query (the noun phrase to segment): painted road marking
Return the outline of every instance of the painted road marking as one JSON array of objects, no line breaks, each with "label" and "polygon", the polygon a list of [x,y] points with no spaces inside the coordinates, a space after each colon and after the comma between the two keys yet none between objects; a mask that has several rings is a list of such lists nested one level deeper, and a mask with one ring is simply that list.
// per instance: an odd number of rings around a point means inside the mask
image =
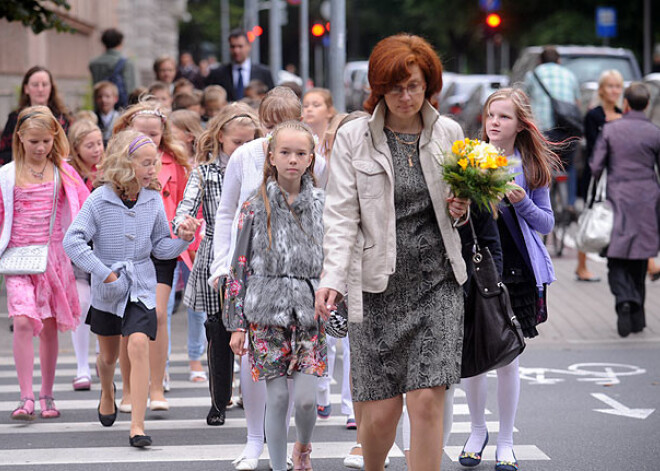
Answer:
[{"label": "painted road marking", "polygon": [[640,419],[644,420],[656,410],[654,409],[631,409],[603,393],[591,393],[592,396],[613,408],[611,409],[592,409],[595,411],[615,415],[632,418]]},{"label": "painted road marking", "polygon": [[[534,445],[520,445],[516,444],[514,447],[516,457],[518,461],[546,461],[551,459],[544,452]],[[457,462],[463,448],[462,446],[445,446],[445,452],[452,461]],[[495,461],[496,445],[487,446],[482,456],[482,461]]]},{"label": "painted road marking", "polygon": [[[124,446],[93,447],[87,448],[57,448],[0,450],[0,466],[34,465],[83,464],[150,462],[189,462],[212,461],[232,461],[242,452],[245,447],[244,443],[238,444],[167,446],[158,447],[157,442],[154,446],[143,449],[134,449]],[[355,444],[355,442],[313,442],[314,449],[313,454],[315,459],[343,459]],[[389,452],[390,457],[399,458],[404,456],[400,449],[395,445]],[[265,446],[261,459],[268,460],[268,450]],[[290,454],[294,443],[289,443]]]}]

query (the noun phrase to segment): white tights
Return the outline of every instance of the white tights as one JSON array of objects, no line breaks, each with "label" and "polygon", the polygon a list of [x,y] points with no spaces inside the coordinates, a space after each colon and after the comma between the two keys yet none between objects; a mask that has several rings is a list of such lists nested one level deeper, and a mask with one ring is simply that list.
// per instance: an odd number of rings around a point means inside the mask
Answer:
[{"label": "white tights", "polygon": [[90,306],[90,284],[85,280],[78,280],[77,278],[76,283],[81,311],[81,317],[79,325],[71,333],[73,345],[77,362],[77,377],[86,376],[91,378],[89,363],[89,350],[90,326],[85,323],[85,319]]},{"label": "white tights", "polygon": [[[264,428],[266,405],[266,381],[253,381],[250,362],[249,355],[243,355],[241,359],[240,379],[243,404],[247,425],[247,442],[242,454],[242,456],[248,459],[254,459],[259,458],[263,450],[265,433]],[[287,434],[293,407],[294,397],[292,381],[288,381],[289,395],[289,400],[287,416]]]},{"label": "white tights", "polygon": [[[499,432],[497,436],[497,451],[496,456],[498,460],[514,461],[513,446],[513,433],[515,417],[520,393],[519,362],[517,357],[510,364],[497,369],[497,396],[499,419]],[[479,452],[483,446],[487,432],[485,413],[487,394],[487,388],[486,373],[478,376],[461,380],[466,392],[466,396],[471,418],[471,434],[465,445],[465,452]]]}]

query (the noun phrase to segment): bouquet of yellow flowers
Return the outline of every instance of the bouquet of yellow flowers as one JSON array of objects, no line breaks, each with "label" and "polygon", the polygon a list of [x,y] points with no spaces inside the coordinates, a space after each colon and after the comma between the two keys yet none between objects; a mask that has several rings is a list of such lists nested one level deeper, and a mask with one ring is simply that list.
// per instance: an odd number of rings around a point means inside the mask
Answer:
[{"label": "bouquet of yellow flowers", "polygon": [[443,179],[450,187],[454,195],[461,198],[468,198],[479,206],[494,214],[497,204],[507,191],[513,188],[511,181],[516,174],[511,173],[510,161],[492,144],[466,138],[467,139],[454,141],[450,152],[444,152],[444,162],[440,162],[443,172]]}]

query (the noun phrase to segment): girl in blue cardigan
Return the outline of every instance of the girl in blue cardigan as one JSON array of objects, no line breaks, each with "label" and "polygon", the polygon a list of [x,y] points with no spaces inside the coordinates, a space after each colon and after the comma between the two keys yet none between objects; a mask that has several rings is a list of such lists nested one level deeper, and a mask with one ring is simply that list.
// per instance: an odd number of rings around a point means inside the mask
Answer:
[{"label": "girl in blue cardigan", "polygon": [[[189,246],[199,221],[188,217],[181,225],[178,239],[171,238],[157,179],[158,156],[155,144],[149,137],[136,131],[129,130],[118,133],[109,143],[107,155],[100,167],[96,184],[100,187],[87,199],[64,239],[64,249],[78,267],[91,274],[91,307],[86,321],[99,339],[98,367],[102,390],[98,411],[99,421],[105,426],[112,426],[117,416],[113,379],[120,346],[120,336],[128,338],[128,354],[131,365],[132,409],[129,441],[131,446],[142,447],[151,445],[151,438],[144,433],[144,422],[149,382],[149,341],[156,339],[157,327],[155,290],[156,276],[150,254],[162,259],[175,258]],[[93,249],[87,244],[93,241]]]},{"label": "girl in blue cardigan", "polygon": [[[501,241],[503,266],[502,280],[508,288],[514,313],[520,322],[525,337],[531,338],[538,335],[536,325],[547,320],[546,287],[555,280],[552,262],[539,234],[548,234],[553,229],[554,217],[550,204],[549,189],[553,169],[560,165],[558,157],[550,148],[551,143],[546,140],[534,123],[527,95],[520,89],[507,88],[497,91],[487,99],[483,112],[484,140],[494,145],[508,157],[521,162],[514,171],[519,172],[513,183],[516,188],[508,191],[499,209],[498,227]],[[498,385],[497,389],[500,424],[497,440],[495,471],[517,471],[519,467],[513,449],[513,432],[520,388],[517,357],[510,364],[497,369]],[[485,420],[485,409],[487,393],[486,373],[463,380],[471,419],[471,433],[459,458],[461,465],[471,467],[478,465],[489,438]]]}]

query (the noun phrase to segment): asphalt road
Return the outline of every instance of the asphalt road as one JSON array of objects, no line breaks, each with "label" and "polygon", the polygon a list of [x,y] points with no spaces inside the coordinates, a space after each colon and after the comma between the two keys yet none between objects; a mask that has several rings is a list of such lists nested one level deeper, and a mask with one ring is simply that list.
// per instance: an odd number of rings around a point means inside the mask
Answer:
[{"label": "asphalt road", "polygon": [[[555,471],[621,470],[660,471],[660,325],[660,284],[648,282],[647,322],[649,326],[644,333],[620,340],[616,334],[611,296],[606,283],[579,284],[571,280],[575,262],[570,252],[562,259],[554,260],[559,279],[550,292],[550,320],[539,328],[541,336],[529,342],[521,358],[521,393],[514,437],[514,448],[522,470]],[[210,402],[206,384],[189,383],[185,345],[186,317],[182,310],[173,317],[172,391],[167,396],[172,408],[166,413],[147,413],[147,431],[154,437],[154,446],[147,450],[131,449],[128,445],[128,415],[122,414],[113,428],[103,428],[97,421],[96,412],[99,390],[97,378],[90,392],[74,392],[71,387],[75,366],[69,335],[60,334],[60,354],[56,379],[55,399],[62,412],[62,418],[48,421],[39,418],[26,426],[8,419],[19,398],[11,348],[11,336],[6,314],[0,313],[0,469],[62,470],[232,470],[231,462],[241,450],[245,439],[244,411],[237,408],[229,410],[227,424],[222,427],[208,427],[204,421]],[[314,436],[313,464],[316,471],[343,470],[342,459],[355,441],[355,432],[344,429],[345,417],[334,414],[329,421],[318,421]],[[455,402],[455,421],[442,466],[443,471],[464,469],[455,461],[469,433],[469,419],[465,397],[459,386]],[[493,469],[498,423],[496,392],[496,378],[494,373],[488,382],[487,420],[491,438],[482,463],[476,470]],[[391,454],[391,470],[405,470],[400,432]],[[335,410],[339,410],[341,355],[337,361],[333,399]],[[606,275],[602,261],[594,260],[589,263],[597,274]],[[264,452],[259,470],[268,470],[268,461]],[[38,364],[35,369],[35,392],[40,382]],[[291,444],[295,438],[295,427],[292,423],[289,438]]]}]

